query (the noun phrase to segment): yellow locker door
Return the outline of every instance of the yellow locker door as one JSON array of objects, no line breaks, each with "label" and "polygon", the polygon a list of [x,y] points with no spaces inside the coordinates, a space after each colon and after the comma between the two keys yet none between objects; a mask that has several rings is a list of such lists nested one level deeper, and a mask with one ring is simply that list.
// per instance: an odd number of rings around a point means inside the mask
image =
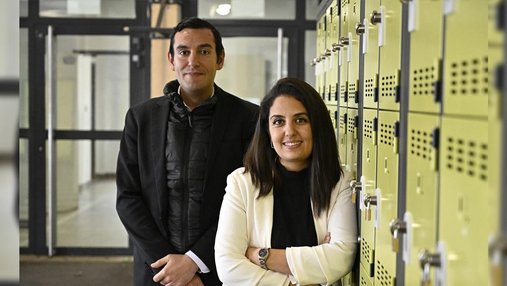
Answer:
[{"label": "yellow locker door", "polygon": [[375,195],[377,168],[377,159],[378,117],[377,110],[369,109],[364,109],[363,112],[362,163],[362,175],[360,179],[362,189],[359,197],[360,199],[359,203],[361,210],[361,228],[360,232],[361,236],[360,249],[360,263],[372,278],[374,276],[375,242],[375,227],[374,222],[376,215],[376,209],[374,205],[367,202]]},{"label": "yellow locker door", "polygon": [[357,180],[357,161],[358,155],[357,151],[358,145],[358,109],[348,108],[347,114],[347,155],[346,170],[351,172],[353,178]]},{"label": "yellow locker door", "polygon": [[335,48],[338,41],[338,31],[339,23],[338,12],[338,8],[336,4],[336,0],[333,0],[331,4],[327,9],[327,28],[326,49],[328,64],[328,70],[326,78],[326,84],[328,91],[326,101],[330,104],[337,104],[337,95],[338,73],[338,55]]},{"label": "yellow locker door", "polygon": [[446,20],[445,30],[444,73],[444,89],[443,100],[444,114],[453,115],[488,117],[488,52],[487,39],[488,35],[487,26],[487,5],[481,1],[473,0],[455,0],[445,6]]},{"label": "yellow locker door", "polygon": [[475,120],[443,116],[442,120],[441,139],[440,185],[439,220],[439,245],[443,246],[441,251],[442,259],[437,280],[442,280],[443,285],[484,285],[488,278],[488,252],[487,254],[489,232],[488,227],[488,196],[488,172],[489,167],[488,124],[487,120]]},{"label": "yellow locker door", "polygon": [[412,113],[408,113],[407,141],[407,159],[406,212],[404,215],[404,219],[406,226],[406,232],[403,236],[403,257],[405,264],[405,285],[420,285],[421,269],[418,259],[419,251],[423,249],[432,249],[436,243],[437,227],[437,206],[438,194],[437,181],[438,173],[437,169],[438,155],[437,151],[440,123],[440,119],[438,115],[427,115]]},{"label": "yellow locker door", "polygon": [[379,27],[378,46],[380,47],[379,82],[379,108],[387,110],[399,110],[400,92],[401,49],[402,15],[402,3],[398,0],[382,0],[382,4],[376,12],[370,16],[373,19],[377,19]]},{"label": "yellow locker door", "polygon": [[349,5],[348,29],[348,33],[346,37],[348,38],[347,52],[348,72],[348,107],[358,108],[359,71],[359,53],[360,49],[359,44],[360,43],[359,38],[355,30],[356,25],[360,23],[360,1],[351,1]]},{"label": "yellow locker door", "polygon": [[396,253],[392,248],[392,237],[390,229],[390,222],[397,217],[398,195],[398,151],[399,129],[399,113],[390,111],[379,111],[378,130],[379,137],[378,142],[377,185],[376,199],[377,203],[377,219],[375,254],[375,285],[388,286],[395,286],[396,270]]},{"label": "yellow locker door", "polygon": [[348,40],[348,28],[349,6],[350,0],[342,0],[341,3],[340,30],[339,39],[339,58],[338,62],[339,66],[339,94],[340,92],[339,101],[339,105],[343,107],[348,107],[348,69],[347,54],[349,41]]},{"label": "yellow locker door", "polygon": [[379,59],[378,36],[378,24],[375,19],[372,22],[370,15],[372,15],[379,10],[380,4],[380,0],[376,0],[372,1],[365,1],[365,17],[360,26],[356,27],[357,32],[361,32],[361,28],[364,30],[362,34],[363,42],[361,50],[364,56],[364,69],[363,92],[363,104],[365,108],[378,108],[378,91],[378,67]]},{"label": "yellow locker door", "polygon": [[338,144],[339,154],[341,166],[345,171],[347,164],[347,123],[348,111],[346,107],[340,107],[342,106],[338,107],[339,111],[339,115]]},{"label": "yellow locker door", "polygon": [[316,88],[320,95],[324,98],[325,90],[325,58],[323,52],[325,49],[325,22],[326,18],[324,13],[319,20],[318,18],[317,27],[317,43],[316,50],[317,54],[315,60],[315,64],[316,64],[315,68],[316,80]]},{"label": "yellow locker door", "polygon": [[441,83],[441,70],[443,23],[442,0],[414,0],[407,2],[408,8],[408,27],[405,28],[410,30],[410,47],[409,102],[409,111],[415,111],[436,113],[440,112],[440,96],[439,92]]},{"label": "yellow locker door", "polygon": [[369,270],[365,270],[361,265],[359,271],[360,275],[359,279],[360,281],[359,285],[362,286],[374,286],[374,284],[372,279],[373,278],[369,276]]}]

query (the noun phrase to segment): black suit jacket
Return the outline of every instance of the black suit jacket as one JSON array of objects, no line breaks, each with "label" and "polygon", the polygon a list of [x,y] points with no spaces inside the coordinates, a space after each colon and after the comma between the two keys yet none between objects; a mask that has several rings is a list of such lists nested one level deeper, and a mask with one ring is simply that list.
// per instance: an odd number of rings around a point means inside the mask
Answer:
[{"label": "black suit jacket", "polygon": [[[116,208],[120,218],[134,244],[135,276],[135,285],[148,285],[153,275],[148,265],[168,254],[178,253],[168,241],[168,195],[165,164],[165,149],[169,107],[169,100],[165,95],[144,102],[129,109],[127,113],[117,163],[117,197]],[[190,248],[211,270],[211,276],[217,277],[214,260],[214,244],[219,212],[226,185],[226,176],[235,169],[242,166],[243,157],[253,134],[258,114],[258,106],[238,98],[224,91],[215,85],[216,107],[213,117],[209,149],[200,216],[200,220],[203,231],[199,240]],[[177,91],[177,83],[171,82],[172,88]],[[209,281],[209,285],[216,284]]]}]

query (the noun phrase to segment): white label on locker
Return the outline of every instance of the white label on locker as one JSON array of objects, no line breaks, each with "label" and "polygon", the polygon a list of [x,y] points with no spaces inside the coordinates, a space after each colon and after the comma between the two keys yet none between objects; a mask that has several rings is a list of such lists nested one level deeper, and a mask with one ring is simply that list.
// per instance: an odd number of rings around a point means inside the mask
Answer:
[{"label": "white label on locker", "polygon": [[347,62],[351,62],[352,56],[352,34],[350,31],[348,34],[348,38],[349,42],[348,40],[347,55]]},{"label": "white label on locker", "polygon": [[368,22],[365,17],[365,19],[363,19],[364,31],[364,32],[362,35],[363,39],[362,46],[362,50],[363,54],[366,54],[368,51],[368,41],[369,33]]},{"label": "white label on locker", "polygon": [[339,52],[339,59],[338,63],[340,67],[341,66],[343,62],[343,57],[342,55],[343,47],[339,50],[338,54]]},{"label": "white label on locker", "polygon": [[444,0],[443,5],[444,5],[443,9],[444,13],[444,15],[448,15],[455,11],[455,0]]},{"label": "white label on locker", "polygon": [[411,32],[415,31],[416,30],[417,14],[417,8],[418,0],[413,0],[408,2],[408,31]]}]

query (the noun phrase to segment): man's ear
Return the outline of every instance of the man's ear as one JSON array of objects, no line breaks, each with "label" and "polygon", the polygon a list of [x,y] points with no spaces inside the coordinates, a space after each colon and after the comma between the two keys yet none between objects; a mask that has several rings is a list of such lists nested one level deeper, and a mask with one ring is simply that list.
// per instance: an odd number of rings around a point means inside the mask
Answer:
[{"label": "man's ear", "polygon": [[223,68],[225,57],[225,51],[221,51],[223,52],[218,56],[217,61],[217,70],[219,70]]},{"label": "man's ear", "polygon": [[174,65],[174,59],[170,52],[167,53],[168,60],[172,70],[174,71],[175,70]]}]

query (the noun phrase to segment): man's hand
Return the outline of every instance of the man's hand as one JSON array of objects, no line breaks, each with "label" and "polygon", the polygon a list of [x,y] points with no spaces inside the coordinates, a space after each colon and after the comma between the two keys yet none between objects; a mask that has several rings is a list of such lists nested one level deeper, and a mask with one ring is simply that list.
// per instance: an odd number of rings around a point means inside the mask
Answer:
[{"label": "man's hand", "polygon": [[204,285],[199,276],[196,274],[187,285],[188,286],[204,286]]},{"label": "man's hand", "polygon": [[158,273],[153,277],[153,281],[159,283],[163,285],[178,286],[185,286],[190,283],[196,274],[198,267],[191,258],[186,255],[176,254],[169,254],[153,263],[150,266],[153,268],[162,268],[159,273]]}]

